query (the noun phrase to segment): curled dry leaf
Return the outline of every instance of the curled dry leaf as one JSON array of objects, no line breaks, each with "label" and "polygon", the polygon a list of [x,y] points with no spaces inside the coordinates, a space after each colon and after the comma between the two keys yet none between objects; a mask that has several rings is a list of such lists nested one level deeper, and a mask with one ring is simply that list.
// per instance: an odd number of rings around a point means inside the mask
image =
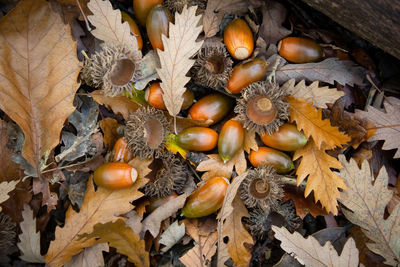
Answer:
[{"label": "curled dry leaf", "polygon": [[198,26],[201,16],[196,16],[195,13],[198,6],[191,6],[193,7],[183,9],[181,14],[177,13],[175,15],[175,24],[170,23],[169,30],[169,38],[162,34],[162,40],[164,47],[164,51],[157,50],[160,60],[161,68],[157,69],[157,73],[162,81],[160,85],[163,91],[163,99],[166,107],[171,116],[176,116],[180,111],[183,101],[182,96],[186,89],[185,86],[190,79],[186,75],[196,60],[191,59],[200,48],[202,45],[203,41],[197,42],[195,41],[202,30],[202,26]]},{"label": "curled dry leaf", "polygon": [[77,267],[75,266],[84,267],[103,266],[105,265],[103,256],[102,252],[105,251],[105,252],[109,252],[109,245],[106,243],[100,243],[84,249],[82,252],[77,255],[73,256],[71,260],[66,264],[65,263],[64,267]]},{"label": "curled dry leaf", "polygon": [[358,250],[353,239],[349,238],[343,248],[341,255],[339,256],[337,252],[332,245],[330,241],[326,242],[324,246],[320,245],[317,239],[312,236],[305,238],[301,236],[298,232],[291,233],[284,227],[279,228],[279,227],[272,225],[272,229],[275,233],[275,237],[281,241],[281,247],[289,254],[293,253],[298,261],[304,265],[314,267],[326,266],[329,267],[357,267],[359,262],[359,257]]},{"label": "curled dry leaf", "polygon": [[289,35],[292,31],[282,26],[282,23],[285,21],[287,12],[283,5],[275,1],[268,1],[262,8],[262,12],[263,18],[260,30],[260,35],[264,40],[268,44],[277,44],[278,41]]},{"label": "curled dry leaf", "polygon": [[59,134],[67,117],[74,111],[73,101],[75,93],[78,87],[77,79],[80,69],[80,65],[76,55],[76,44],[72,39],[69,27],[63,23],[62,19],[51,8],[49,3],[44,0],[29,0],[23,1],[0,21],[0,53],[4,55],[0,69],[0,109],[4,111],[20,126],[25,136],[25,141],[22,154],[35,169],[40,173],[42,157],[46,157],[59,142]]},{"label": "curled dry leaf", "polygon": [[400,262],[400,245],[399,241],[400,231],[400,225],[399,221],[400,215],[400,204],[396,205],[389,217],[385,220],[385,208],[392,197],[393,193],[388,187],[388,177],[385,167],[381,169],[373,184],[374,176],[367,161],[364,161],[360,169],[352,158],[348,163],[343,155],[339,155],[339,159],[343,166],[343,168],[340,172],[347,186],[347,190],[341,193],[341,197],[340,202],[348,208],[342,210],[346,218],[353,223],[361,227],[363,232],[373,243],[367,243],[367,247],[373,252],[383,256],[386,259],[385,264],[397,267]]}]

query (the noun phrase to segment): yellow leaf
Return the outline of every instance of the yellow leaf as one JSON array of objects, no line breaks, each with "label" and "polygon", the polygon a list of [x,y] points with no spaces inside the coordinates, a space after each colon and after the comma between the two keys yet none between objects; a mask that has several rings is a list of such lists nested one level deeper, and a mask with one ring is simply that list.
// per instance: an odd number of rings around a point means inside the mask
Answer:
[{"label": "yellow leaf", "polygon": [[173,134],[170,134],[166,139],[166,149],[175,154],[179,153],[185,160],[187,155],[188,151],[180,147],[177,142],[177,136]]},{"label": "yellow leaf", "polygon": [[73,101],[75,93],[79,86],[77,80],[81,68],[76,54],[77,44],[73,41],[69,27],[65,25],[57,13],[52,10],[50,3],[44,0],[27,0],[19,2],[18,6],[0,20],[0,52],[2,56],[2,63],[0,67],[0,108],[20,126],[25,136],[25,141],[22,153],[23,157],[39,171],[41,158],[49,153],[59,142],[60,132],[66,119],[74,110]]},{"label": "yellow leaf", "polygon": [[308,141],[306,146],[294,153],[293,161],[301,157],[302,157],[301,162],[296,171],[297,176],[297,185],[300,185],[307,176],[308,176],[307,184],[304,193],[306,198],[314,189],[314,195],[315,201],[319,200],[324,208],[329,212],[331,212],[336,216],[338,212],[337,207],[337,200],[340,196],[339,188],[346,189],[346,185],[344,184],[343,179],[330,170],[330,168],[340,169],[343,167],[338,160],[325,152],[326,148],[318,149],[312,139]]},{"label": "yellow leaf", "polygon": [[290,122],[296,121],[297,127],[299,130],[303,130],[306,136],[308,137],[312,136],[318,148],[321,149],[323,143],[325,143],[327,149],[333,149],[337,146],[341,146],[342,144],[346,144],[350,139],[347,135],[339,131],[338,127],[333,127],[328,119],[322,120],[322,113],[321,109],[315,109],[311,103],[306,102],[306,100],[302,98],[295,98],[292,96],[287,96],[287,100],[290,105],[289,107],[290,111]]}]

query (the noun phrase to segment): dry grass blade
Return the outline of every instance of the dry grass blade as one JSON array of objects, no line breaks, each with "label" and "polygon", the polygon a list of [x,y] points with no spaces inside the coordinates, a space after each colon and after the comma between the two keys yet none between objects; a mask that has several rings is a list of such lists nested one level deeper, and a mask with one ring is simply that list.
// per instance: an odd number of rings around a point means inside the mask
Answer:
[{"label": "dry grass blade", "polygon": [[74,111],[73,101],[75,92],[78,88],[77,78],[80,70],[80,66],[76,53],[76,44],[72,39],[71,32],[68,26],[64,24],[61,18],[51,8],[49,3],[44,0],[29,0],[20,2],[18,6],[0,20],[0,52],[3,56],[1,60],[0,71],[0,109],[4,111],[21,127],[25,136],[25,141],[22,154],[40,175],[40,164],[42,157],[46,156],[59,142],[59,134],[67,117]]}]

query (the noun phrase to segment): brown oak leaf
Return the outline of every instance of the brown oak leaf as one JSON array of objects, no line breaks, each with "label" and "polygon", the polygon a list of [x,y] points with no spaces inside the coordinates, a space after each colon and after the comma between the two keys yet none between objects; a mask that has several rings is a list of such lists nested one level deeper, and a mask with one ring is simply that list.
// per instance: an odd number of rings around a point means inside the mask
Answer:
[{"label": "brown oak leaf", "polygon": [[104,251],[109,252],[109,245],[106,243],[99,243],[87,248],[86,248],[80,253],[72,257],[72,258],[68,263],[63,266],[66,267],[75,267],[77,266],[82,267],[103,266],[105,265],[103,256],[102,252]]},{"label": "brown oak leaf", "polygon": [[267,44],[276,44],[280,40],[289,35],[292,31],[282,26],[282,23],[286,20],[287,11],[283,5],[275,1],[267,1],[265,5],[262,8],[262,12],[263,18],[259,33],[266,43]]}]

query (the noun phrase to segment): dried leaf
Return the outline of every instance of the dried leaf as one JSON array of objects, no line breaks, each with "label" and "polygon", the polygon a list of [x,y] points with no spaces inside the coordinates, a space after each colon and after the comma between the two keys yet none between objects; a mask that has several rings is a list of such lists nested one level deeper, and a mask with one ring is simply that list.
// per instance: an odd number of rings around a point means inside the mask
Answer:
[{"label": "dried leaf", "polygon": [[40,253],[40,232],[37,232],[36,227],[36,220],[33,215],[33,212],[29,205],[25,204],[22,214],[24,220],[20,224],[20,226],[22,233],[18,236],[20,240],[17,245],[20,250],[22,255],[19,257],[24,261],[32,263],[45,263],[44,257]]},{"label": "dried leaf", "polygon": [[91,0],[87,5],[93,15],[88,16],[88,19],[92,25],[97,28],[90,32],[97,38],[107,43],[119,43],[124,44],[130,47],[134,50],[138,50],[138,47],[136,37],[130,33],[130,28],[128,22],[122,22],[121,12],[118,9],[114,10],[109,0]]},{"label": "dried leaf", "polygon": [[159,57],[158,56],[154,50],[151,50],[144,56],[139,66],[141,75],[140,79],[136,80],[134,86],[134,88],[138,90],[142,90],[146,88],[146,86],[150,81],[155,80],[159,78],[156,69],[160,67]]},{"label": "dried leaf", "polygon": [[296,121],[297,127],[299,130],[303,130],[307,137],[313,136],[312,137],[316,143],[318,148],[321,149],[323,142],[326,146],[325,149],[333,149],[337,146],[341,146],[342,144],[346,144],[350,139],[348,136],[338,130],[338,127],[332,127],[328,119],[322,120],[322,113],[321,109],[315,109],[311,103],[307,103],[303,98],[298,99],[288,95],[287,100],[290,105],[289,107],[290,113],[290,122]]},{"label": "dried leaf", "polygon": [[291,79],[283,85],[282,85],[281,89],[286,91],[289,95],[291,95],[296,98],[305,98],[307,102],[312,102],[314,107],[319,108],[327,108],[327,103],[332,104],[341,97],[345,95],[343,91],[339,91],[335,88],[331,88],[331,89],[327,86],[319,87],[319,81],[314,81],[311,85],[307,86],[305,83],[305,80],[301,80],[296,86],[295,83],[295,79]]},{"label": "dried leaf", "polygon": [[342,85],[348,84],[349,85],[354,86],[354,84],[363,85],[364,70],[362,67],[356,66],[350,61],[341,61],[336,58],[329,58],[317,63],[293,64],[288,64],[277,68],[275,77],[277,82],[281,85],[291,79],[295,79],[297,83],[302,80],[327,82],[325,83],[334,84],[335,81]]},{"label": "dried leaf", "polygon": [[362,228],[364,234],[374,243],[367,243],[367,247],[373,252],[383,256],[386,260],[385,264],[396,266],[400,263],[400,245],[399,241],[400,231],[400,225],[399,221],[400,215],[400,205],[396,205],[389,217],[385,220],[385,208],[392,197],[393,193],[388,187],[388,176],[385,168],[381,169],[373,184],[374,176],[367,161],[364,161],[360,170],[355,160],[351,159],[348,163],[343,155],[338,155],[343,167],[339,174],[344,178],[348,190],[342,192],[340,202],[346,206],[349,210],[343,209],[342,211],[348,220]]},{"label": "dried leaf", "polygon": [[116,119],[112,118],[105,118],[100,121],[100,127],[104,134],[104,144],[107,149],[110,150],[114,147],[115,142],[118,140],[119,136],[117,132],[117,129],[120,125]]},{"label": "dried leaf", "polygon": [[286,18],[287,12],[284,6],[278,2],[272,1],[268,1],[262,8],[262,13],[263,19],[260,30],[260,35],[264,40],[268,44],[276,44],[280,40],[289,35],[292,31],[282,26],[282,24]]},{"label": "dried leaf", "polygon": [[[31,201],[32,197],[31,181],[28,179],[22,182],[17,183],[14,190],[10,193],[10,197],[5,201],[3,203],[0,199],[0,211],[9,216],[13,221],[18,223],[23,221],[22,212],[25,203],[29,203]],[[2,192],[2,185],[0,182],[0,192]],[[1,199],[4,193],[0,193],[0,197]],[[8,197],[7,193],[5,196]]]},{"label": "dried leaf", "polygon": [[372,141],[385,140],[382,149],[386,150],[397,149],[396,153],[393,158],[400,158],[400,118],[398,115],[400,111],[400,100],[396,98],[392,97],[388,97],[384,104],[385,109],[386,113],[381,111],[375,107],[369,106],[367,107],[367,111],[356,110],[355,113],[356,118],[367,119],[373,122],[375,126],[373,129],[377,129],[375,133],[368,141]]},{"label": "dried leaf", "polygon": [[206,8],[203,18],[203,25],[206,38],[210,38],[217,34],[220,25],[223,18],[225,14],[237,14],[237,15],[246,13],[248,9],[249,4],[247,0],[208,0]]},{"label": "dried leaf", "polygon": [[65,120],[74,110],[73,101],[75,92],[78,87],[77,79],[80,67],[76,54],[76,44],[72,39],[69,27],[65,25],[60,17],[51,8],[49,3],[44,0],[28,0],[19,2],[17,7],[0,20],[0,53],[4,56],[0,68],[0,109],[6,112],[21,128],[25,136],[25,142],[22,154],[36,170],[40,170],[40,162],[43,156],[48,155],[53,148],[59,143],[59,135]]},{"label": "dried leaf", "polygon": [[244,141],[243,146],[243,150],[247,152],[249,154],[251,149],[252,150],[257,151],[258,149],[258,144],[257,144],[255,131],[250,131],[246,129],[245,130]]},{"label": "dried leaf", "polygon": [[[9,193],[10,192],[14,190],[16,186],[19,182],[19,180],[15,180],[15,181],[6,182],[6,181],[0,183],[0,203],[2,203],[6,201],[10,196],[8,195]],[[2,210],[1,206],[0,208],[0,212]]]},{"label": "dried leaf", "polygon": [[49,212],[54,209],[56,209],[56,207],[58,200],[58,195],[55,193],[50,191],[49,185],[49,181],[45,178],[42,182],[39,178],[33,178],[33,183],[32,188],[33,192],[35,195],[41,193],[42,193],[42,204],[43,206],[47,205],[47,211]]},{"label": "dried leaf", "polygon": [[161,249],[161,252],[165,253],[166,252],[176,244],[180,241],[180,240],[185,234],[185,225],[186,224],[182,223],[179,225],[178,221],[176,221],[168,227],[161,235],[160,238],[159,243],[164,245],[166,246]]},{"label": "dried leaf", "polygon": [[143,193],[137,190],[144,185],[148,181],[143,176],[141,171],[137,168],[138,174],[138,178],[133,186],[129,188],[118,190],[110,190],[100,187],[95,192],[92,178],[89,179],[85,196],[80,212],[78,213],[70,206],[66,214],[65,226],[62,228],[57,228],[55,234],[55,240],[51,242],[46,258],[46,263],[50,266],[61,266],[70,260],[72,256],[80,252],[83,248],[91,246],[96,242],[92,239],[84,240],[78,240],[78,235],[86,233],[91,233],[95,224],[100,223],[105,223],[122,218],[118,215],[126,213],[134,207],[129,203],[143,196]]},{"label": "dried leaf", "polygon": [[197,6],[188,7],[183,9],[181,14],[177,13],[175,15],[175,24],[170,23],[169,30],[169,38],[162,34],[162,40],[164,47],[164,51],[157,50],[160,60],[161,68],[157,69],[157,73],[162,81],[160,85],[163,91],[163,99],[166,107],[171,116],[176,116],[180,111],[183,101],[182,96],[186,89],[185,86],[190,79],[186,75],[196,60],[191,59],[202,46],[203,41],[197,42],[195,41],[202,30],[202,26],[198,26],[201,16],[196,16],[195,14]]},{"label": "dried leaf", "polygon": [[346,189],[346,185],[344,184],[343,179],[330,170],[330,168],[340,169],[343,167],[338,160],[325,152],[326,148],[322,147],[320,150],[311,139],[309,140],[306,146],[296,151],[292,159],[295,160],[302,157],[301,162],[296,171],[297,179],[297,185],[301,184],[308,175],[307,184],[304,193],[306,198],[314,189],[314,197],[316,201],[320,201],[322,205],[328,212],[332,212],[333,216],[338,214],[337,205],[337,200],[340,196],[339,188]]},{"label": "dried leaf", "polygon": [[107,252],[109,251],[109,247],[107,243],[100,243],[84,249],[82,252],[77,255],[73,256],[71,260],[63,266],[66,267],[96,267],[103,266],[105,265],[104,260],[102,253],[102,251],[106,251]]},{"label": "dried leaf", "polygon": [[108,242],[110,246],[116,248],[117,252],[127,256],[129,261],[133,263],[137,266],[150,266],[149,259],[149,253],[145,249],[145,241],[140,239],[139,235],[135,234],[131,228],[126,226],[124,220],[119,219],[115,222],[110,222],[103,224],[99,224],[101,223],[95,225],[92,233],[88,234],[82,234],[83,242],[96,238],[97,242],[101,243]]},{"label": "dried leaf", "polygon": [[347,241],[340,256],[338,254],[332,245],[330,241],[326,242],[324,246],[320,245],[318,241],[312,236],[305,238],[301,236],[298,232],[291,233],[284,227],[279,228],[279,227],[272,225],[272,229],[275,233],[275,237],[281,241],[281,247],[289,254],[293,253],[299,262],[307,266],[318,267],[323,266],[336,267],[357,267],[359,262],[358,251],[355,244],[354,239],[350,238]]},{"label": "dried leaf", "polygon": [[[125,222],[125,224],[131,228],[136,234],[140,234],[140,233],[142,229],[142,224],[141,222],[143,218],[143,215],[139,215],[136,210],[132,210],[125,215],[128,218]],[[137,210],[137,207],[136,208]]]}]

